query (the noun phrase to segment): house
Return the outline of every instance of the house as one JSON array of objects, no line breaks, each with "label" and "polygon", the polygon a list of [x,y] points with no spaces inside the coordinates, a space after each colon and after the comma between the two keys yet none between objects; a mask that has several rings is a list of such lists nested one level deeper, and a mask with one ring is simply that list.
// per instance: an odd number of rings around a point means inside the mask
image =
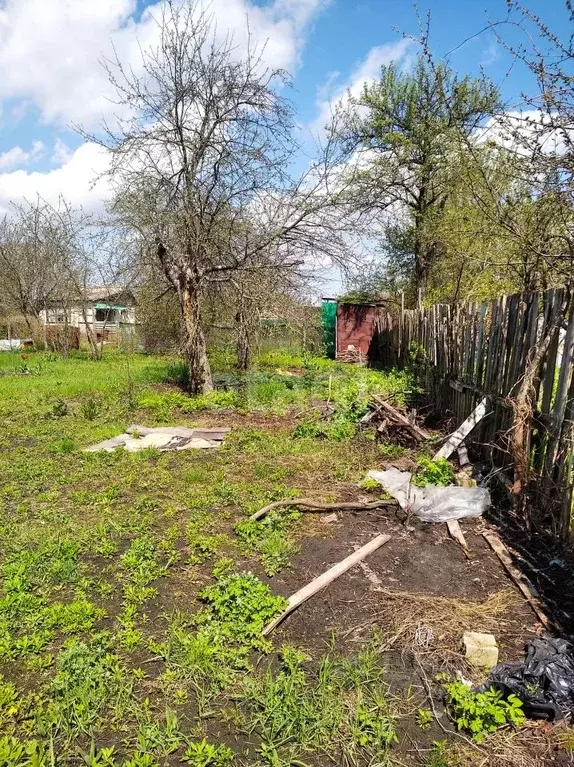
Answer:
[{"label": "house", "polygon": [[136,324],[136,300],[134,294],[128,289],[117,286],[95,287],[86,289],[84,296],[76,298],[53,300],[48,303],[46,308],[41,311],[40,316],[44,326],[60,326],[77,327],[81,334],[86,334],[86,325],[100,338],[106,338],[108,334],[117,332],[123,329],[132,330]]}]

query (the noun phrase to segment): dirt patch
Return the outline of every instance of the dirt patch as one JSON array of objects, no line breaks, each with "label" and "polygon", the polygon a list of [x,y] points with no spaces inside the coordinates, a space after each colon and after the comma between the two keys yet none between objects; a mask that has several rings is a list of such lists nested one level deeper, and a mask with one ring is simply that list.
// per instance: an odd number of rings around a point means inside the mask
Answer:
[{"label": "dirt patch", "polygon": [[[514,586],[480,533],[486,523],[476,520],[461,523],[473,556],[470,562],[456,543],[449,538],[445,526],[426,524],[414,519],[407,528],[389,511],[340,512],[335,522],[321,522],[326,515],[310,515],[304,525],[312,527],[314,535],[304,540],[301,551],[292,558],[292,566],[269,581],[274,591],[288,596],[380,532],[391,534],[391,540],[291,614],[274,632],[275,643],[301,646],[314,658],[333,647],[339,652],[354,653],[371,640],[378,644],[391,692],[404,714],[398,723],[401,757],[405,755],[407,763],[421,764],[420,755],[410,753],[414,738],[421,753],[435,740],[446,736],[436,724],[423,732],[415,723],[416,708],[429,706],[423,675],[430,681],[436,705],[441,708],[441,690],[431,681],[439,670],[453,675],[459,671],[476,682],[484,680],[485,673],[467,666],[463,656],[462,633],[466,630],[491,631],[497,637],[501,660],[521,659],[525,642],[534,637],[539,629],[535,615]],[[539,757],[537,744],[533,746],[533,765]]]},{"label": "dirt patch", "polygon": [[[285,595],[290,594],[380,532],[389,533],[393,538],[365,560],[371,579],[360,565],[355,567],[289,617],[278,630],[288,641],[323,642],[334,630],[348,634],[352,626],[365,624],[367,612],[374,615],[387,599],[380,589],[445,598],[457,598],[471,602],[484,602],[490,596],[513,588],[502,567],[480,534],[482,523],[474,521],[463,526],[473,557],[471,561],[467,560],[459,546],[449,538],[445,527],[413,521],[407,529],[391,512],[340,512],[336,521],[325,526],[325,532],[322,536],[315,521],[315,536],[306,540],[303,548],[292,560],[292,567],[272,579],[274,589]],[[536,618],[517,590],[513,615],[506,614],[500,623],[502,639],[509,635],[523,638],[518,647],[518,656],[527,631],[530,637],[535,630]],[[395,609],[400,614],[400,604]]]}]

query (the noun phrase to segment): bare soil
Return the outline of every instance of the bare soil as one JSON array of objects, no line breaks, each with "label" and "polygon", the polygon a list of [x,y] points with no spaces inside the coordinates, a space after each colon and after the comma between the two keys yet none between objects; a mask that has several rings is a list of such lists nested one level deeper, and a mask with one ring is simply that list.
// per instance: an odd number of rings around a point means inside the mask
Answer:
[{"label": "bare soil", "polygon": [[[275,644],[297,644],[315,657],[333,647],[344,654],[358,651],[367,641],[378,642],[391,693],[403,714],[397,723],[399,738],[397,764],[425,764],[425,753],[434,741],[457,736],[445,733],[436,723],[423,732],[414,719],[418,708],[436,707],[446,731],[453,730],[442,708],[441,687],[433,681],[436,673],[443,670],[452,675],[458,670],[477,684],[486,678],[486,671],[466,665],[461,630],[490,631],[496,635],[501,661],[522,659],[524,644],[542,631],[536,616],[512,582],[480,533],[491,526],[479,519],[460,523],[473,556],[468,561],[459,545],[449,537],[445,526],[423,523],[413,518],[406,527],[390,509],[376,512],[338,512],[336,521],[323,522],[327,515],[310,515],[306,522],[311,536],[303,538],[301,551],[292,560],[291,567],[270,580],[273,590],[287,597],[380,532],[391,534],[391,540],[291,614],[274,632]],[[571,764],[570,757],[555,751],[553,744],[539,734],[519,750],[524,765]],[[458,618],[456,611],[468,606],[471,615]],[[495,607],[499,596],[503,603],[500,613]],[[457,601],[443,603],[445,598]]]}]

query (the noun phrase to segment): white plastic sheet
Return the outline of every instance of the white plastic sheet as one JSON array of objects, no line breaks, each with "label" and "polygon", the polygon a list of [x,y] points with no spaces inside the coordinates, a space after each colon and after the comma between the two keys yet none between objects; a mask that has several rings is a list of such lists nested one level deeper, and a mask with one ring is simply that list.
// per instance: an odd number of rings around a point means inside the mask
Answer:
[{"label": "white plastic sheet", "polygon": [[23,344],[22,340],[18,339],[12,339],[8,340],[0,339],[0,351],[4,351],[17,350],[22,348]]},{"label": "white plastic sheet", "polygon": [[478,487],[464,487],[454,486],[440,487],[429,485],[422,487],[418,487],[412,484],[412,474],[395,468],[384,471],[368,471],[368,477],[378,482],[398,501],[400,506],[406,511],[410,510],[421,520],[434,523],[481,516],[489,507],[491,503],[490,494],[486,488]]}]

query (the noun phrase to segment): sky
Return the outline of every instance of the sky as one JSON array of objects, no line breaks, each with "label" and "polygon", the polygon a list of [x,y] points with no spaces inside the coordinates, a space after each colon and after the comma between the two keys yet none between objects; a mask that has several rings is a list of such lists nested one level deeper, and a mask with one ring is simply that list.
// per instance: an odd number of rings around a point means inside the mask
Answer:
[{"label": "sky", "polygon": [[[101,61],[114,47],[122,61],[137,68],[141,49],[155,38],[154,17],[161,4],[152,0],[0,0],[0,212],[8,210],[11,202],[41,196],[52,202],[62,195],[75,204],[94,211],[102,210],[110,193],[105,179],[97,178],[106,168],[105,152],[79,135],[74,125],[96,133],[103,120],[113,114],[112,94]],[[294,80],[288,94],[297,108],[297,122],[303,141],[320,132],[333,104],[347,92],[376,77],[382,65],[394,60],[408,69],[417,48],[405,35],[417,35],[417,17],[409,0],[211,0],[210,7],[220,30],[230,29],[239,48],[246,43],[246,17],[254,40],[266,44],[265,59],[270,66],[286,68]],[[431,11],[431,46],[436,57],[450,55],[450,63],[460,72],[477,74],[482,70],[501,87],[504,98],[515,105],[521,91],[532,88],[526,71],[515,65],[491,31],[479,32],[490,22],[506,18],[505,0],[434,0],[429,4],[419,0],[419,12]],[[561,32],[567,19],[563,0],[526,0],[527,6]],[[512,26],[500,26],[499,31],[510,41],[518,41],[520,32]]]}]

